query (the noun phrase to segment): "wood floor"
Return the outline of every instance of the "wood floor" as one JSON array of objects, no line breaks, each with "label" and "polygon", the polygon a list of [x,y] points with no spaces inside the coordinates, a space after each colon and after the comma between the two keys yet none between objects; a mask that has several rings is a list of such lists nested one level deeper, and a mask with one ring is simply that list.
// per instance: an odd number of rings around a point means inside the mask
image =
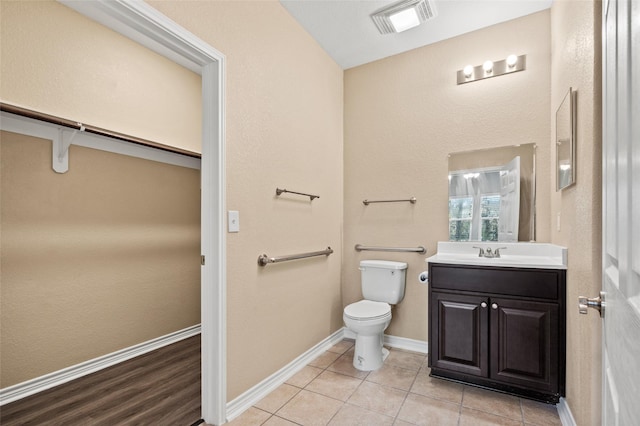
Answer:
[{"label": "wood floor", "polygon": [[73,381],[0,407],[0,422],[1,426],[20,425],[74,425],[109,426],[120,425],[189,426],[199,421],[201,413],[200,394],[200,335],[198,335]]}]

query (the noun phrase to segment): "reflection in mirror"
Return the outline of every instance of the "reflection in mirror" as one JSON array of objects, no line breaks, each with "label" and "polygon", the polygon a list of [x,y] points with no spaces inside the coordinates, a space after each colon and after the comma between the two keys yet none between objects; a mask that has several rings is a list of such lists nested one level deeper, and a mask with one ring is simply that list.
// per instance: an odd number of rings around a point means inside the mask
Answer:
[{"label": "reflection in mirror", "polygon": [[449,154],[449,240],[455,241],[535,241],[535,144],[518,145]]},{"label": "reflection in mirror", "polygon": [[575,112],[574,107],[574,99],[576,92],[570,88],[556,113],[556,191],[563,189],[575,183],[575,160],[574,137],[574,124],[575,126],[574,116]]}]

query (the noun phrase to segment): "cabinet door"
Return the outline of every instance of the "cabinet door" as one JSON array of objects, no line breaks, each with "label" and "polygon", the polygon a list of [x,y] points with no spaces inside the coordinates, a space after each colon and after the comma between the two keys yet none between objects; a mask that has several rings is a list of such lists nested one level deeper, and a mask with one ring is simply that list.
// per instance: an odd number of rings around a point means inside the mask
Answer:
[{"label": "cabinet door", "polygon": [[490,321],[491,361],[490,378],[504,382],[537,390],[558,393],[558,304],[491,298]]},{"label": "cabinet door", "polygon": [[432,334],[430,343],[431,367],[446,369],[452,371],[478,376],[486,377],[488,373],[488,318],[487,297],[458,295],[436,292],[432,292],[430,305],[430,317]]}]

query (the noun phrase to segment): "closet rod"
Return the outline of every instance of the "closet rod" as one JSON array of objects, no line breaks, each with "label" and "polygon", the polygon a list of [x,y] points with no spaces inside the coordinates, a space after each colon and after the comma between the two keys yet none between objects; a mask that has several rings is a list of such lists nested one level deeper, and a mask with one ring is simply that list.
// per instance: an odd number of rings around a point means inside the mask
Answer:
[{"label": "closet rod", "polygon": [[196,158],[201,158],[201,154],[191,151],[178,148],[124,134],[109,130],[86,124],[82,124],[78,122],[55,116],[36,111],[2,102],[0,102],[0,111],[9,113],[74,129],[79,130],[84,126],[84,131],[98,135],[109,137],[127,142],[154,148],[191,157]]}]

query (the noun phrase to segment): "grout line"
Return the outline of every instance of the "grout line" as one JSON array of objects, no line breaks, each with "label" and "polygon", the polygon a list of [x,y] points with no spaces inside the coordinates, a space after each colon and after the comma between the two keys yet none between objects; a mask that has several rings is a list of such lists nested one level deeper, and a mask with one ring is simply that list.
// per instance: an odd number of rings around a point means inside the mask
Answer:
[{"label": "grout line", "polygon": [[463,405],[464,401],[464,397],[465,393],[467,387],[464,385],[462,385],[462,391],[461,400],[459,406],[459,411],[458,422],[458,426],[460,426],[462,414]]}]

